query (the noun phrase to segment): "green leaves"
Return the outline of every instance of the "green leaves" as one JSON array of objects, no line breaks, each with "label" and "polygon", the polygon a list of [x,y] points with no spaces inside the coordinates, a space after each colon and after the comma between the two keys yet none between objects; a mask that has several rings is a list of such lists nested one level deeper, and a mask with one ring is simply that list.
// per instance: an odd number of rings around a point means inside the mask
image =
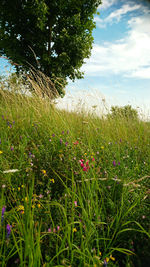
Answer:
[{"label": "green leaves", "polygon": [[[0,54],[5,55],[13,62],[19,64],[15,66],[17,71],[28,71],[31,65],[35,68],[38,68],[51,78],[54,76],[65,80],[64,85],[68,77],[73,80],[78,79],[83,77],[83,73],[79,71],[85,59],[89,57],[91,52],[93,39],[92,35],[92,31],[95,26],[93,19],[94,13],[96,13],[97,8],[101,2],[100,0],[82,0],[78,1],[72,0],[68,1],[60,0],[56,1],[40,0],[22,1],[16,0],[12,2],[11,0],[2,0],[0,12]],[[37,67],[37,60],[38,59],[39,64]]]}]

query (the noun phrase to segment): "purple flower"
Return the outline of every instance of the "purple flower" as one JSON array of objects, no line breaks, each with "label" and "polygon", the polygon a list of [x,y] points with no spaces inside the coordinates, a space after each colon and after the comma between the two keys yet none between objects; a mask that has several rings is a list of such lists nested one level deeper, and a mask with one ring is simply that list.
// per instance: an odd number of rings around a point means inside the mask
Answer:
[{"label": "purple flower", "polygon": [[6,208],[7,207],[3,206],[2,210],[1,223],[3,223],[4,217],[4,215]]},{"label": "purple flower", "polygon": [[120,162],[118,162],[118,165],[120,165]]},{"label": "purple flower", "polygon": [[116,161],[114,159],[113,164],[113,166],[116,166]]},{"label": "purple flower", "polygon": [[2,215],[3,217],[6,210],[6,207],[4,206],[3,205],[2,211]]},{"label": "purple flower", "polygon": [[8,239],[11,233],[11,230],[12,226],[11,225],[7,224],[6,228],[7,232],[7,239]]},{"label": "purple flower", "polygon": [[68,142],[66,142],[65,145],[66,147],[68,144]]},{"label": "purple flower", "polygon": [[55,137],[55,134],[52,134],[53,137]]},{"label": "purple flower", "polygon": [[63,140],[61,138],[60,140],[60,144],[62,144]]},{"label": "purple flower", "polygon": [[104,259],[104,265],[102,266],[107,267],[108,264],[107,263],[106,259]]},{"label": "purple flower", "polygon": [[62,131],[62,134],[64,134],[64,131]]},{"label": "purple flower", "polygon": [[11,149],[12,152],[14,149],[14,147],[12,145],[10,149]]}]

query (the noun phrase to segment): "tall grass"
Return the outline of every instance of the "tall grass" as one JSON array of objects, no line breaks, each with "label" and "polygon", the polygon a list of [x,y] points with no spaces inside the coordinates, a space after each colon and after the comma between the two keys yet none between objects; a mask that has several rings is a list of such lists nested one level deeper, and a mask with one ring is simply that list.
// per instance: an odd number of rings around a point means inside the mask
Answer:
[{"label": "tall grass", "polygon": [[39,98],[16,94],[1,90],[0,95],[0,189],[0,208],[2,212],[0,226],[0,266],[82,266],[146,266],[149,262],[150,250],[149,239],[150,235],[149,228],[149,194],[150,160],[149,149],[150,127],[149,123],[122,118],[102,118],[82,112],[78,113],[57,110],[48,100]]}]

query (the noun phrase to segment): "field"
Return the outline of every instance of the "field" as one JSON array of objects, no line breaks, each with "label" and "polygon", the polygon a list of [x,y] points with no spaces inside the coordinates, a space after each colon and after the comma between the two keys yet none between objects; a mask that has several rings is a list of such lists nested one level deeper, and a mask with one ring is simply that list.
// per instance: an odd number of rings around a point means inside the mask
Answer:
[{"label": "field", "polygon": [[119,116],[114,118],[110,116],[100,117],[82,111],[78,113],[57,110],[48,100],[34,97],[11,93],[1,89],[0,94],[0,206],[1,213],[0,230],[0,266],[27,266],[32,267],[67,266],[73,267],[124,266],[128,267],[148,266],[150,257],[150,229],[149,205],[150,163],[150,123]]}]

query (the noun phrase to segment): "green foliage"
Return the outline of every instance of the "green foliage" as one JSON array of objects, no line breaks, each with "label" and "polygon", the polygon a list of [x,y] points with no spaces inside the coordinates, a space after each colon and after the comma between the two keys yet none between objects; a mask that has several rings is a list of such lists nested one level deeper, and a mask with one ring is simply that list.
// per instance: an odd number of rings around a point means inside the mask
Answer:
[{"label": "green foliage", "polygon": [[138,118],[138,114],[137,110],[132,108],[131,105],[125,105],[127,106],[120,107],[116,106],[112,106],[111,109],[111,114],[108,115],[108,117],[116,119],[121,119],[119,118],[126,119],[137,120]]},{"label": "green foliage", "polygon": [[[36,68],[40,69],[44,73],[54,80],[56,78],[60,78],[64,80],[64,87],[68,76],[72,80],[83,77],[83,73],[79,70],[84,62],[84,59],[89,57],[93,42],[92,31],[95,25],[93,18],[99,4],[101,4],[101,0],[69,0],[59,0],[55,1],[39,0],[22,1],[18,0],[1,0],[0,17],[0,55],[5,55],[14,63],[17,71],[25,70],[28,71],[31,65]],[[59,93],[61,96],[61,91]]]}]

